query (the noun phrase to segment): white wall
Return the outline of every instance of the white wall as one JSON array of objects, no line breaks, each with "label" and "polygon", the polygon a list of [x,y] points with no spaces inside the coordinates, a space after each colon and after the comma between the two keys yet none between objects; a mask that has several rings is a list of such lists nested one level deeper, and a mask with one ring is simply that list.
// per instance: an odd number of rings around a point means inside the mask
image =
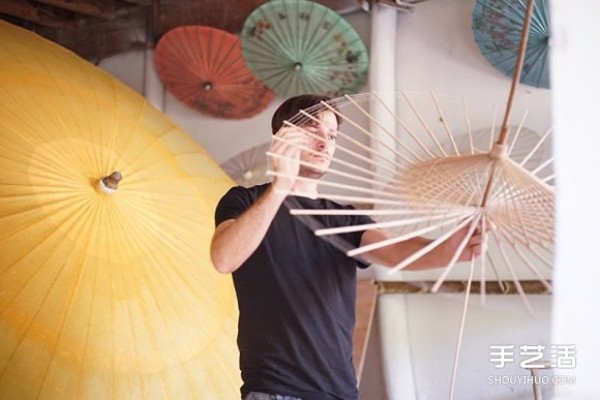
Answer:
[{"label": "white wall", "polygon": [[553,313],[553,342],[576,344],[577,366],[573,371],[577,378],[577,385],[564,385],[557,388],[556,399],[599,399],[600,381],[598,377],[600,354],[600,323],[596,313],[600,300],[598,285],[600,278],[600,262],[598,256],[598,227],[600,223],[600,187],[597,176],[600,141],[597,118],[600,105],[600,52],[594,38],[600,37],[600,25],[597,18],[600,14],[600,2],[593,0],[579,1],[575,4],[554,0],[552,4],[555,33],[551,75],[555,90],[554,112],[556,123],[556,138],[555,142],[557,179],[560,188],[557,200],[557,241],[555,290]]}]

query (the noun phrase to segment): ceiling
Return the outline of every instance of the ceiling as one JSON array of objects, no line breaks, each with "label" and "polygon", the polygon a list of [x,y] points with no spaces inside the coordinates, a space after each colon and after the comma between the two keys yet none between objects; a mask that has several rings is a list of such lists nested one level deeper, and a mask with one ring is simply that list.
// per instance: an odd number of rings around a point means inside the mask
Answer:
[{"label": "ceiling", "polygon": [[[1,0],[0,5],[0,18],[9,22],[33,31],[71,50],[90,61],[96,62],[107,57],[136,48],[152,47],[163,34],[176,27],[184,25],[205,25],[215,27],[236,33],[240,31],[247,16],[267,0]],[[361,0],[319,0],[318,2],[343,14],[361,9]]]}]

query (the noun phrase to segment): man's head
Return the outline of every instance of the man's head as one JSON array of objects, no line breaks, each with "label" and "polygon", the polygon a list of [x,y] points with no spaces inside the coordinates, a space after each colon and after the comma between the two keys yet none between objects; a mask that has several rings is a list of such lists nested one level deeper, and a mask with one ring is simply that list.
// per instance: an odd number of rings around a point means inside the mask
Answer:
[{"label": "man's head", "polygon": [[[329,103],[332,99],[323,95],[305,94],[290,98],[283,102],[274,113],[271,123],[272,133],[275,134],[284,125],[284,121],[287,120],[300,125],[304,125],[300,122],[311,122],[308,117],[295,118],[300,121],[291,120],[295,117],[299,115],[302,109],[312,116],[317,117],[324,110],[328,109],[320,103],[323,102]],[[338,115],[334,115],[338,124],[342,122]],[[335,105],[331,104],[332,108],[336,109]]]},{"label": "man's head", "polygon": [[[299,176],[320,178],[328,169],[335,150],[337,137],[337,129],[341,119],[338,115],[322,104],[322,102],[330,102],[330,98],[326,96],[306,94],[294,97],[287,100],[277,109],[272,118],[272,130],[274,135],[283,127],[286,120],[302,128],[307,132],[305,148],[301,151],[300,161],[304,163],[300,166]],[[301,109],[310,115],[315,119],[300,114]],[[335,105],[331,105],[332,109],[336,109]]]}]

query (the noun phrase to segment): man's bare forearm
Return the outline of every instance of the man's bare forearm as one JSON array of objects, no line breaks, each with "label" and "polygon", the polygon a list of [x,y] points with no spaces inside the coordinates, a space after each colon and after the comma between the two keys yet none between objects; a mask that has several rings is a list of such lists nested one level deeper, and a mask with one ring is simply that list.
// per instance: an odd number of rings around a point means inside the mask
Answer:
[{"label": "man's bare forearm", "polygon": [[220,273],[231,273],[238,269],[242,264],[256,249],[263,239],[274,217],[285,198],[285,194],[278,193],[271,185],[267,190],[252,206],[236,219],[227,220],[218,225],[211,241],[211,258],[214,266]]}]

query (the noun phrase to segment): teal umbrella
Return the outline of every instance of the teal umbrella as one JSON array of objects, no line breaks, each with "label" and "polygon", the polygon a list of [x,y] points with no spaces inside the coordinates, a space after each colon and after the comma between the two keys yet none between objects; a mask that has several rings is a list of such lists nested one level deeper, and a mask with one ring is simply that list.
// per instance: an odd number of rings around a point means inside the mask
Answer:
[{"label": "teal umbrella", "polygon": [[266,3],[254,10],[245,21],[242,33],[242,43],[244,58],[248,66],[268,87],[279,95],[285,97],[308,93],[316,93],[337,96],[359,91],[367,80],[368,56],[367,50],[360,37],[350,24],[334,11],[314,2],[302,0],[275,0]]},{"label": "teal umbrella", "polygon": [[[475,39],[483,56],[496,68],[508,77],[513,75],[526,8],[526,0],[477,0],[472,17],[472,27]],[[548,57],[550,30],[547,0],[537,0],[532,17],[527,47],[520,82],[531,86],[549,88],[549,62]]]}]

